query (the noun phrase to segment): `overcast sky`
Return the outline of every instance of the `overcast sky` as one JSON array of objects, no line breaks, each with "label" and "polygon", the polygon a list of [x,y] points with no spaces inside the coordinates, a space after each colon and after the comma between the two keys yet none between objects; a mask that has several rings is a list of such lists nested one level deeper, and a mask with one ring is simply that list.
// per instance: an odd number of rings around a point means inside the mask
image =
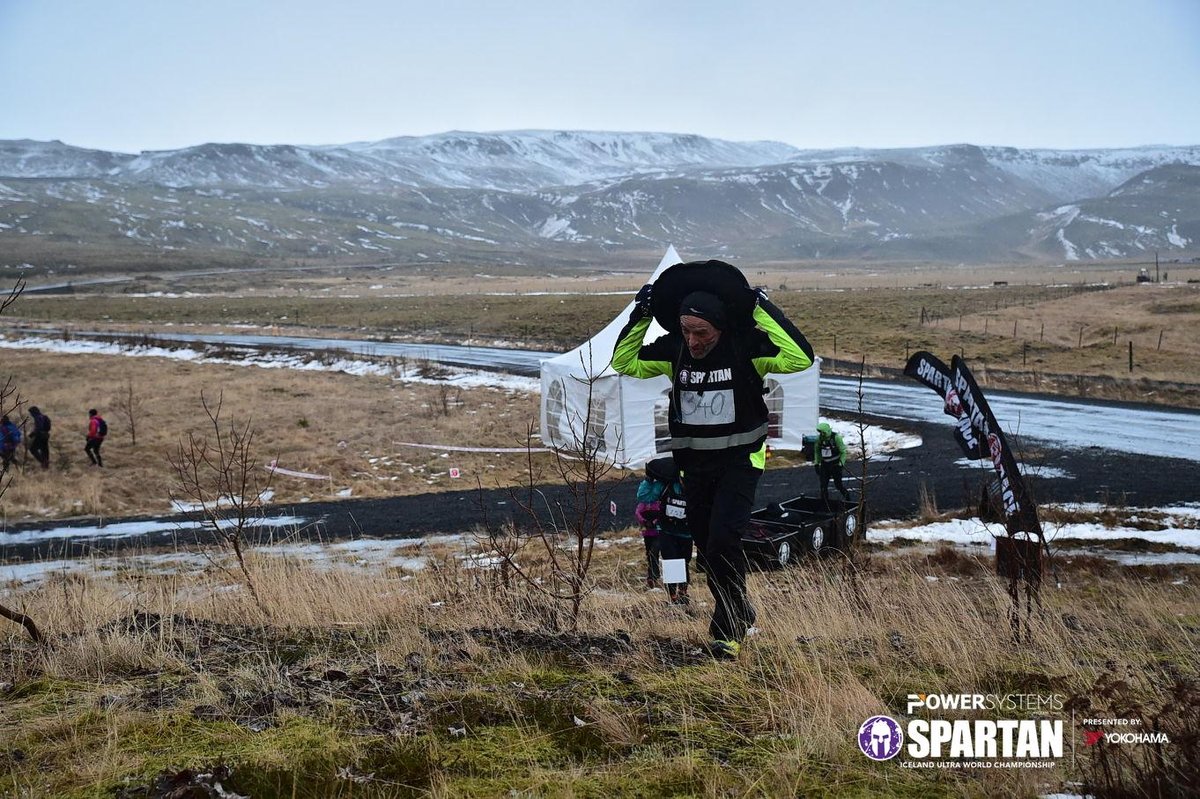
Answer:
[{"label": "overcast sky", "polygon": [[333,0],[282,2],[243,0],[0,0],[0,138],[30,138],[126,152],[174,148],[212,141],[327,144],[457,130],[568,129],[683,132],[736,140],[777,140],[800,147],[896,147],[964,142],[1025,147],[1085,148],[1151,144],[1200,144],[1200,0],[896,0],[879,2],[783,0]]}]

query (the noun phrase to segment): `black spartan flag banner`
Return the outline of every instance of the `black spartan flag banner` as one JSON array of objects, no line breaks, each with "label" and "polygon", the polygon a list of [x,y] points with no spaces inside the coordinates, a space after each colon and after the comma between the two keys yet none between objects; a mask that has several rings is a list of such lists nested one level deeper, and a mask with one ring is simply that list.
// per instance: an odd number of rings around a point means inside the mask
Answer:
[{"label": "black spartan flag banner", "polygon": [[987,402],[962,358],[954,355],[950,370],[952,385],[961,403],[962,413],[969,419],[971,429],[986,445],[999,480],[1000,492],[1006,523],[1006,529],[1009,535],[1021,532],[1028,533],[1042,540],[1042,532],[1036,511],[1036,506],[1029,497],[1022,477],[1004,435]]},{"label": "black spartan flag banner", "polygon": [[964,413],[957,391],[953,384],[950,369],[937,357],[926,351],[918,351],[911,356],[906,365],[904,373],[935,391],[944,401],[944,412],[956,419],[954,437],[967,458],[982,459],[989,455],[981,440],[972,429],[970,418]]}]

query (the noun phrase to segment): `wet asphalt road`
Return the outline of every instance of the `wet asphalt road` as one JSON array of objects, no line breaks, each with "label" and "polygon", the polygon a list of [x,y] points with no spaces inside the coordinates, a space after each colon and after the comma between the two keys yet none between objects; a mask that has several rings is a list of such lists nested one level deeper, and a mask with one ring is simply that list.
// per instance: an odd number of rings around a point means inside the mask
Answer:
[{"label": "wet asphalt road", "polygon": [[[1148,454],[1129,454],[1090,446],[1062,451],[1024,450],[1023,468],[1037,502],[1089,502],[1145,507],[1200,501],[1200,462]],[[468,490],[382,499],[360,499],[270,507],[269,515],[301,517],[304,521],[294,533],[295,539],[328,541],[362,537],[395,538],[468,531],[509,519],[529,496],[498,489]],[[961,457],[947,422],[899,422],[894,419],[873,419],[874,423],[919,434],[923,444],[869,462],[866,486],[869,519],[908,517],[917,513],[922,485],[933,493],[941,510],[974,505],[991,470],[980,465],[956,466]],[[6,544],[7,533],[28,533],[41,529],[75,526],[94,528],[96,519],[69,523],[13,525],[0,532],[0,560],[9,561],[100,555],[164,546],[190,546],[203,538],[194,531],[171,531],[117,538],[66,537]],[[817,478],[811,466],[767,469],[758,487],[759,506],[818,491]],[[602,531],[630,528],[639,473],[632,473],[623,480],[602,485],[602,511],[598,523]],[[539,485],[536,505],[555,508],[570,507],[569,493],[563,486]],[[847,485],[854,494],[862,492],[861,463],[852,461],[846,465]],[[273,528],[261,535],[278,540],[282,530]],[[616,516],[609,514],[609,502],[615,503]],[[1013,445],[1021,453],[1019,438]],[[131,520],[107,520],[109,524]]]}]

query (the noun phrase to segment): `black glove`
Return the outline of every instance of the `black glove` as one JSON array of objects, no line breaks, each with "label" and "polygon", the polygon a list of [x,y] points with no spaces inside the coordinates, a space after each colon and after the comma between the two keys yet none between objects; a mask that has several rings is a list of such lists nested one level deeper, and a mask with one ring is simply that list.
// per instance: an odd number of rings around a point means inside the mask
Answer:
[{"label": "black glove", "polygon": [[637,293],[635,297],[633,309],[631,313],[631,321],[638,321],[651,315],[651,299],[653,288],[653,284],[644,284]]}]

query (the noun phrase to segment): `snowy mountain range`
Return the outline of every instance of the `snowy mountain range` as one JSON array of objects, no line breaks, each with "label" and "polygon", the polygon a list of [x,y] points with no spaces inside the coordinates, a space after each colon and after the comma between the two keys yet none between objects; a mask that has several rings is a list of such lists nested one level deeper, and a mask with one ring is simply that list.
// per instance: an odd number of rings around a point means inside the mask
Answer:
[{"label": "snowy mountain range", "polygon": [[1047,260],[1122,258],[1155,251],[1200,252],[1200,146],[1063,151],[957,145],[889,150],[801,150],[776,142],[731,142],[684,134],[563,131],[515,131],[498,133],[457,132],[328,146],[213,144],[136,155],[78,148],[58,142],[0,141],[0,262],[59,263],[95,247],[143,254],[168,251],[237,253],[253,257],[362,257],[433,260],[500,260],[565,256],[585,260],[625,250],[658,249],[671,242],[688,252],[746,259]]}]

